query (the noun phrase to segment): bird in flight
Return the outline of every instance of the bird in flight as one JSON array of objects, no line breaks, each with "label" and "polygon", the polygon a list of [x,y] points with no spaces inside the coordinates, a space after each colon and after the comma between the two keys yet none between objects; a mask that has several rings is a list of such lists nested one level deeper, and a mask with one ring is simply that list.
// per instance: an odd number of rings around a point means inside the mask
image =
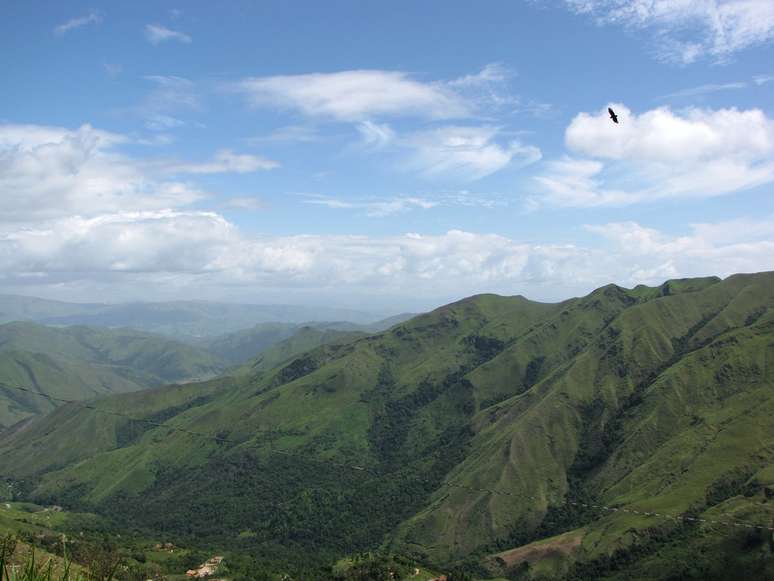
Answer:
[{"label": "bird in flight", "polygon": [[618,117],[612,108],[608,107],[608,111],[611,119],[614,123],[618,124]]}]

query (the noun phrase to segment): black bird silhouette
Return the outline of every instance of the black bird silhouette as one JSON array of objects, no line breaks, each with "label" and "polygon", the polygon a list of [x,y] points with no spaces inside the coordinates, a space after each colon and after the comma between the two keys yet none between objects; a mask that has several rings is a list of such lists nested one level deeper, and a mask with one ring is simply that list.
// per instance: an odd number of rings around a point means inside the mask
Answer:
[{"label": "black bird silhouette", "polygon": [[612,108],[608,107],[608,110],[610,117],[614,123],[618,124],[618,117]]}]

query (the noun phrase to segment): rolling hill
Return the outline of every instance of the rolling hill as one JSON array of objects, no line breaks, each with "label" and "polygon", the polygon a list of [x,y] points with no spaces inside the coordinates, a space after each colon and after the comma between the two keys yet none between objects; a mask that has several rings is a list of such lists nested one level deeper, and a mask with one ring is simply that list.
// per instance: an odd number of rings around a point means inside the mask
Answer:
[{"label": "rolling hill", "polygon": [[506,576],[510,579],[717,579],[774,575],[770,530],[774,523],[774,292],[774,272],[718,278],[671,280],[658,287],[603,287],[583,297],[554,304],[537,303],[521,297],[475,296],[403,322],[382,333],[323,345],[244,373],[203,382],[106,397],[96,404],[104,414],[69,404],[0,436],[2,476],[33,482],[32,496],[101,512],[131,526],[166,531],[203,543],[248,551],[268,559],[317,559],[328,562],[341,556],[378,547],[440,565],[463,564],[480,576]]},{"label": "rolling hill", "polygon": [[[279,343],[290,339],[297,334],[302,334],[293,343],[294,347],[286,346],[283,351],[289,355],[296,354],[327,342],[326,337],[331,340],[337,340],[336,333],[351,333],[353,337],[358,333],[362,335],[381,332],[414,316],[409,314],[402,314],[368,324],[358,324],[344,321],[330,322],[285,323],[279,322],[261,323],[250,328],[218,336],[198,339],[192,343],[201,347],[235,365],[242,364]],[[318,336],[316,340],[311,339],[312,335]],[[318,329],[319,333],[313,331]]]},{"label": "rolling hill", "polygon": [[52,400],[29,393],[19,393],[8,386],[22,386],[55,398],[82,400],[113,393],[134,391],[173,382],[200,380],[216,375],[225,369],[226,362],[203,350],[159,336],[126,329],[100,329],[85,327],[53,328],[27,322],[17,322],[0,325],[0,427],[6,427],[29,416],[49,412],[56,404]]}]

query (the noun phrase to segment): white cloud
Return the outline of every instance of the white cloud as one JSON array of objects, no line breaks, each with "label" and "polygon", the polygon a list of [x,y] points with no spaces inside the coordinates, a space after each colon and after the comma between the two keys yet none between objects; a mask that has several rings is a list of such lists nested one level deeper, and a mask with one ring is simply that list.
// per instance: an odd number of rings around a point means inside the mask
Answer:
[{"label": "white cloud", "polygon": [[313,194],[304,194],[304,203],[324,206],[331,209],[344,209],[365,210],[365,215],[372,217],[383,217],[419,209],[424,210],[440,207],[489,208],[508,206],[507,197],[498,195],[473,193],[466,190],[455,191],[414,196],[401,195],[387,198],[371,198],[355,199]]},{"label": "white cloud", "polygon": [[706,84],[699,86],[681,90],[661,96],[662,99],[678,97],[694,97],[717,92],[733,90],[739,90],[747,88],[748,84],[744,82],[730,82],[732,83],[712,84]]},{"label": "white cloud", "polygon": [[352,70],[333,73],[317,73],[287,76],[260,77],[244,79],[236,85],[237,90],[245,94],[250,103],[256,106],[269,106],[297,110],[306,115],[314,117],[327,117],[342,121],[358,122],[381,116],[416,116],[434,119],[441,119],[466,116],[470,113],[466,103],[442,84],[422,83],[411,78],[407,73],[394,71],[372,70]]},{"label": "white cloud", "polygon": [[736,273],[774,270],[774,219],[763,220],[741,219],[712,224],[695,224],[691,226],[691,234],[671,236],[652,228],[644,227],[635,222],[611,223],[599,226],[586,226],[587,230],[600,235],[614,244],[613,250],[622,269],[618,272],[618,280],[632,284],[656,284],[665,278],[716,275],[723,277]]},{"label": "white cloud", "polygon": [[333,209],[364,209],[366,215],[372,217],[383,217],[406,212],[415,209],[430,209],[438,205],[439,202],[415,196],[400,196],[384,199],[358,200],[350,200],[327,196],[315,195],[308,195],[304,203],[324,206]]},{"label": "white cloud", "polygon": [[223,207],[239,210],[253,211],[264,210],[267,206],[263,201],[256,197],[231,197],[223,203]]},{"label": "white cloud", "polygon": [[513,163],[523,166],[531,164],[541,159],[541,153],[538,148],[515,141],[503,144],[496,140],[498,129],[494,127],[454,126],[447,126],[430,130],[413,133],[402,139],[401,144],[411,149],[410,159],[404,164],[408,169],[419,172],[428,178],[450,177],[468,180],[476,180],[496,172]]},{"label": "white cloud", "polygon": [[380,148],[391,144],[396,139],[396,134],[388,124],[380,124],[369,121],[365,121],[357,125],[357,129],[361,136],[363,146],[374,148]]},{"label": "white cloud", "polygon": [[723,60],[739,50],[769,42],[774,38],[774,4],[769,0],[564,0],[574,11],[596,15],[600,23],[619,24],[632,27],[654,29],[659,53],[667,59],[685,63],[690,63],[706,55]]},{"label": "white cloud", "polygon": [[228,173],[249,173],[261,170],[270,170],[279,167],[280,163],[259,156],[247,154],[238,154],[228,150],[220,150],[210,161],[199,163],[168,163],[163,165],[164,171],[171,174],[205,174]]},{"label": "white cloud", "polygon": [[334,289],[344,287],[351,291],[406,294],[406,289],[427,294],[474,292],[479,289],[505,288],[516,281],[542,277],[539,266],[543,259],[562,264],[579,251],[566,247],[531,248],[497,235],[453,231],[435,236],[413,234],[379,237],[357,236],[318,236],[314,235],[245,237],[231,224],[219,215],[209,212],[146,211],[115,214],[91,218],[65,218],[34,228],[0,232],[0,279],[7,284],[24,282],[31,272],[51,284],[86,280],[119,284],[123,281],[135,285],[142,279],[150,286],[155,281],[184,280],[191,284],[241,285],[247,288],[303,288]]},{"label": "white cloud", "polygon": [[154,112],[159,112],[171,110],[182,110],[197,111],[202,108],[201,102],[194,83],[190,80],[179,76],[165,75],[153,75],[143,77],[154,84],[154,88],[145,99],[143,107]]},{"label": "white cloud", "polygon": [[101,22],[102,18],[100,14],[96,12],[90,12],[88,15],[71,19],[59,25],[54,28],[54,33],[61,36],[72,30],[91,24],[97,24]]},{"label": "white cloud", "polygon": [[0,201],[0,220],[36,220],[77,214],[86,216],[128,210],[154,210],[184,206],[202,198],[205,194],[190,183],[160,178],[156,174],[151,163],[135,160],[119,153],[116,147],[129,141],[124,136],[96,129],[87,124],[73,131],[65,128],[29,125],[0,125]]},{"label": "white cloud", "polygon": [[542,190],[532,201],[564,206],[622,205],[665,198],[718,196],[748,189],[774,181],[774,123],[760,110],[721,109],[717,110],[690,109],[678,114],[667,108],[659,108],[636,116],[622,104],[612,104],[620,119],[620,125],[613,124],[607,117],[606,109],[594,114],[581,113],[572,121],[565,134],[566,145],[573,155],[587,158],[570,157],[548,164],[548,171],[537,178]]},{"label": "white cloud", "polygon": [[463,87],[476,87],[488,85],[491,83],[498,83],[504,81],[508,78],[509,74],[506,68],[500,63],[490,63],[484,67],[481,71],[475,74],[462,76],[449,82],[450,86]]},{"label": "white cloud", "polygon": [[262,144],[268,142],[285,142],[308,143],[320,141],[324,138],[316,127],[308,125],[286,125],[273,130],[269,134],[247,138],[246,142],[251,145]]},{"label": "white cloud", "polygon": [[758,75],[753,78],[754,83],[758,86],[760,86],[768,83],[774,81],[774,75]]},{"label": "white cloud", "polygon": [[156,45],[168,41],[175,41],[185,43],[191,43],[192,39],[189,35],[182,32],[173,30],[158,24],[147,24],[145,27],[145,34],[146,38],[151,44]]},{"label": "white cloud", "polygon": [[506,84],[511,74],[501,63],[489,63],[477,74],[466,75],[448,82],[448,86],[475,108],[497,109],[506,107],[515,108],[520,105],[520,98],[508,92]]},{"label": "white cloud", "polygon": [[143,78],[148,81],[154,86],[139,106],[135,108],[134,112],[144,119],[146,128],[156,131],[164,131],[189,124],[179,117],[187,113],[201,111],[203,107],[200,96],[195,83],[188,79],[177,76],[152,75]]},{"label": "white cloud", "polygon": [[557,299],[580,294],[612,281],[629,287],[640,283],[657,284],[669,277],[694,276],[774,269],[774,219],[693,225],[689,234],[670,235],[633,222],[586,226],[589,231],[600,236],[602,244],[587,245],[522,243],[500,235],[453,230],[437,235],[408,234],[385,236],[309,235],[281,236],[245,236],[237,227],[215,212],[193,211],[149,210],[137,212],[123,212],[91,217],[64,217],[24,227],[0,222],[0,285],[28,288],[32,279],[39,289],[59,288],[63,285],[99,288],[118,297],[130,292],[145,299],[172,289],[226,293],[243,298],[262,296],[290,297],[297,291],[307,292],[310,297],[359,296],[361,301],[389,295],[407,301],[424,297],[435,302],[480,292],[521,293],[539,299]]},{"label": "white cloud", "polygon": [[238,238],[235,228],[219,215],[208,212],[178,212],[169,210],[112,213],[89,218],[73,216],[14,231],[9,229],[0,238],[0,259],[6,269],[27,272],[44,272],[54,278],[69,275],[91,273],[97,277],[113,272],[207,272],[223,251],[223,245]]}]

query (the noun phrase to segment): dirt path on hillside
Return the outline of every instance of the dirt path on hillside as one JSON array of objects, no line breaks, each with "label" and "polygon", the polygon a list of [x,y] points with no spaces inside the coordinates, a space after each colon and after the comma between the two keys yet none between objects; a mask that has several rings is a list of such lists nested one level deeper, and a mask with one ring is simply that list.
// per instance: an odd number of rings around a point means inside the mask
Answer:
[{"label": "dirt path on hillside", "polygon": [[555,556],[566,557],[578,548],[582,542],[583,532],[573,531],[547,541],[539,541],[492,555],[490,559],[501,566],[509,569],[525,561],[531,563]]}]

